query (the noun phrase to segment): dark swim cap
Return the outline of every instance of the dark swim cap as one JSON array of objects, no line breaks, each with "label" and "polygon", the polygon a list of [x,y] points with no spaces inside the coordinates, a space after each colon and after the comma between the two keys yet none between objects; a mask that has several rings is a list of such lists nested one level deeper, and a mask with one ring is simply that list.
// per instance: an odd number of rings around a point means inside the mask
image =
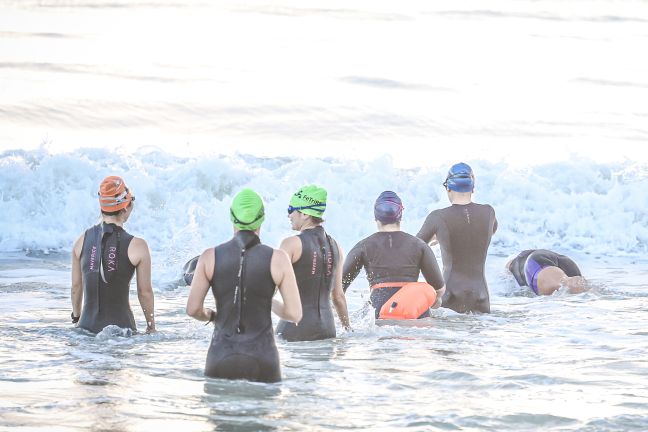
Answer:
[{"label": "dark swim cap", "polygon": [[400,222],[402,215],[403,207],[401,199],[395,192],[389,191],[383,191],[376,200],[374,206],[374,218],[384,224],[391,224]]},{"label": "dark swim cap", "polygon": [[462,162],[452,166],[448,172],[447,177],[443,185],[446,189],[458,192],[473,192],[474,186],[474,175],[470,166]]}]

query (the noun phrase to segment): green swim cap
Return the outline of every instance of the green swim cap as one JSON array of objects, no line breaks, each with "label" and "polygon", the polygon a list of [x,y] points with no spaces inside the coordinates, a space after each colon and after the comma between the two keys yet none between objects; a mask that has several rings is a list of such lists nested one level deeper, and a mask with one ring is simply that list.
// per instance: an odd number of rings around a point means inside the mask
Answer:
[{"label": "green swim cap", "polygon": [[259,194],[248,188],[244,188],[233,199],[230,210],[230,218],[234,225],[240,230],[255,230],[260,227],[264,220],[264,206],[263,201]]},{"label": "green swim cap", "polygon": [[320,218],[322,218],[326,207],[327,195],[327,191],[323,188],[316,185],[306,185],[299,189],[290,199],[290,205],[288,209],[289,213],[296,210],[304,214]]}]

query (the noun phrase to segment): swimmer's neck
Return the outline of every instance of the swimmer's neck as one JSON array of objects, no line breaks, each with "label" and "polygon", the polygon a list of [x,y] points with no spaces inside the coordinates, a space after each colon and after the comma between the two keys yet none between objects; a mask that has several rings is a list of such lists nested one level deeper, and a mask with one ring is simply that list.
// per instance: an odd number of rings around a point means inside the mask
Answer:
[{"label": "swimmer's neck", "polygon": [[451,204],[464,205],[470,204],[472,201],[472,192],[460,192],[449,190],[447,190],[448,198]]},{"label": "swimmer's neck", "polygon": [[123,228],[124,222],[121,217],[117,216],[112,216],[102,215],[103,222],[107,224],[113,224]]},{"label": "swimmer's neck", "polygon": [[396,232],[401,230],[400,228],[400,224],[388,224],[382,225],[384,224],[377,223],[377,227],[379,232]]}]

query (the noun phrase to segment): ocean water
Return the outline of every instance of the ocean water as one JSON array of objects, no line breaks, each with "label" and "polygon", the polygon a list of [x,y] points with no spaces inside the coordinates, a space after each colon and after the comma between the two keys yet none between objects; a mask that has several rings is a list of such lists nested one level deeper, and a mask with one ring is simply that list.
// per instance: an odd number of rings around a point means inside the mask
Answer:
[{"label": "ocean water", "polygon": [[[28,0],[0,2],[0,429],[5,430],[329,430],[506,430],[607,431],[648,429],[648,153],[641,148],[648,138],[648,63],[642,53],[648,38],[648,4],[644,1],[330,1],[184,1]],[[385,189],[397,191],[405,203],[403,230],[415,234],[431,210],[449,205],[442,184],[449,165],[462,159],[476,172],[475,201],[494,205],[499,223],[486,264],[493,313],[462,315],[443,309],[414,326],[376,325],[364,306],[369,294],[365,278],[359,277],[347,293],[353,332],[339,328],[336,340],[279,344],[284,381],[273,385],[207,379],[202,375],[211,329],[185,316],[187,288],[178,284],[182,266],[190,257],[232,236],[227,210],[234,194],[242,187],[254,187],[267,203],[261,240],[274,247],[291,232],[285,210],[292,192],[305,183],[319,183],[329,190],[326,228],[346,250],[374,231],[372,200]],[[120,328],[108,328],[94,337],[69,324],[70,250],[75,239],[99,218],[95,191],[103,176],[121,174],[138,198],[127,230],[147,240],[151,249],[158,333],[128,335]],[[537,297],[518,287],[502,268],[511,255],[528,248],[549,248],[575,258],[592,287],[586,294]],[[140,329],[145,325],[133,286],[132,306]]]}]

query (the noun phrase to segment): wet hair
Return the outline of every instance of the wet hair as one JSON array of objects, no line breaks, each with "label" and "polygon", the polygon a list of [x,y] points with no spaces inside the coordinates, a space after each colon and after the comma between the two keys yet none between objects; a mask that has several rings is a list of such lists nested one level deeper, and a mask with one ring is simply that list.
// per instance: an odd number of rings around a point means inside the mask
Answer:
[{"label": "wet hair", "polygon": [[124,212],[124,209],[116,211],[113,212],[109,212],[101,211],[102,215],[107,216],[116,216]]},{"label": "wet hair", "polygon": [[126,208],[122,209],[116,211],[108,212],[101,210],[102,215],[107,216],[117,216],[123,213],[125,213],[128,208],[132,207],[132,203],[133,201],[131,200]]},{"label": "wet hair", "polygon": [[322,218],[310,215],[309,216],[310,218],[314,223],[319,224],[323,223],[325,221]]},{"label": "wet hair", "polygon": [[374,219],[383,226],[388,225],[396,225],[400,226],[401,224],[401,220],[398,220],[394,222],[384,222],[378,219]]}]

